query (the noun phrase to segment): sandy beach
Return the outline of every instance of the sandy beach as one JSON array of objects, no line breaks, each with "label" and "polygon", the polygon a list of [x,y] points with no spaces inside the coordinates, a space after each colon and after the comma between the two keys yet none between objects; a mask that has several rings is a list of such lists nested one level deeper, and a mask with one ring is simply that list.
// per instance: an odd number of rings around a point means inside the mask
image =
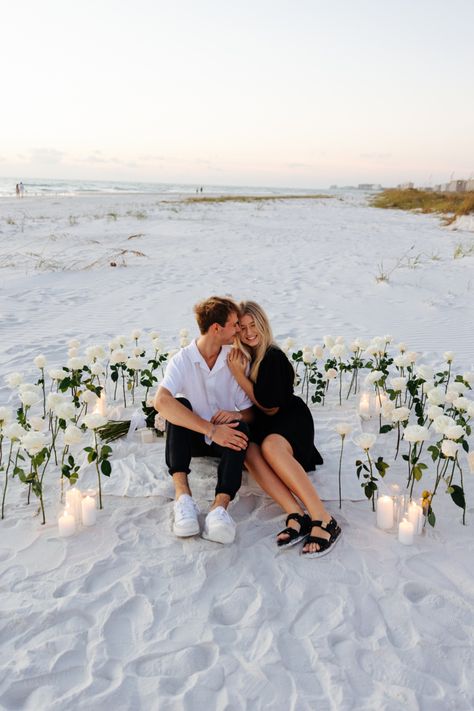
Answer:
[{"label": "sandy beach", "polygon": [[[121,440],[113,447],[111,480],[104,480],[104,505],[96,525],[69,538],[58,537],[59,473],[53,469],[46,483],[49,522],[43,527],[18,480],[10,483],[5,521],[0,522],[0,636],[4,658],[0,675],[0,708],[30,711],[127,710],[155,709],[161,711],[292,709],[299,711],[471,711],[474,706],[473,664],[474,604],[474,477],[465,467],[466,525],[462,526],[462,512],[443,491],[437,498],[435,528],[428,526],[411,547],[399,544],[396,535],[376,529],[375,517],[357,479],[355,462],[361,455],[351,436],[345,445],[342,476],[343,504],[339,511],[337,475],[341,440],[333,429],[339,421],[351,423],[354,434],[377,425],[361,422],[354,397],[339,403],[332,385],[325,406],[312,405],[317,445],[326,463],[311,475],[320,494],[343,527],[345,536],[331,554],[320,560],[304,560],[297,549],[277,553],[273,538],[284,522],[280,509],[247,478],[230,512],[238,524],[236,543],[224,547],[199,538],[178,541],[171,532],[172,488],[164,461],[163,439],[148,445]],[[418,354],[417,362],[439,367],[445,351],[454,351],[455,372],[474,371],[473,298],[473,256],[459,257],[459,245],[472,245],[471,222],[444,229],[437,217],[370,208],[365,193],[350,190],[319,199],[238,203],[185,203],[180,195],[108,195],[5,198],[0,201],[0,267],[1,281],[0,406],[17,403],[3,378],[17,370],[29,381],[37,377],[32,358],[42,352],[52,368],[66,364],[69,339],[78,338],[83,349],[135,330],[158,331],[166,348],[178,348],[180,328],[197,335],[191,306],[212,293],[259,301],[267,311],[279,344],[291,336],[299,346],[321,344],[328,333],[349,341],[388,334]],[[204,518],[214,490],[213,466],[199,461],[190,479]],[[389,441],[379,437],[374,452],[392,463],[382,486],[405,485],[405,462],[392,462]],[[83,466],[78,486],[96,485],[93,466]]]}]

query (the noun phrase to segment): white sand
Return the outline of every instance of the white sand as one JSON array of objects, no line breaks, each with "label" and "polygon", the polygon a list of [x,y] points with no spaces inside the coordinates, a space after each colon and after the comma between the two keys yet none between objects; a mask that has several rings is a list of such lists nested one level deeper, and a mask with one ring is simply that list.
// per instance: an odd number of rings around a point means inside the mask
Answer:
[{"label": "white sand", "polygon": [[[352,401],[339,408],[333,396],[326,407],[314,409],[318,445],[326,460],[313,479],[344,528],[344,538],[331,555],[321,560],[304,560],[295,549],[277,554],[273,540],[282,523],[281,511],[247,479],[231,511],[239,526],[235,544],[226,548],[200,539],[177,541],[170,532],[172,491],[163,460],[163,443],[143,446],[122,441],[114,449],[113,470],[97,525],[69,539],[59,539],[55,519],[56,482],[48,482],[49,523],[41,526],[17,481],[12,482],[6,520],[0,524],[2,670],[0,674],[0,708],[62,711],[71,709],[217,709],[229,711],[265,708],[326,711],[419,709],[468,711],[474,708],[473,476],[467,473],[468,526],[460,525],[460,511],[443,492],[436,503],[437,523],[410,547],[401,546],[393,535],[379,531],[355,475],[356,446],[348,441],[344,459],[342,516],[336,503],[339,439],[332,426],[343,419],[361,427]],[[16,369],[33,375],[32,358],[41,351],[56,366],[65,363],[68,339],[78,336],[84,347],[139,328],[160,330],[165,344],[176,345],[179,328],[194,330],[192,304],[213,292],[257,300],[268,309],[277,339],[293,336],[301,345],[319,343],[324,334],[370,337],[389,333],[419,352],[424,363],[440,363],[443,350],[454,350],[459,371],[473,368],[473,256],[453,260],[456,244],[472,245],[471,233],[441,229],[437,218],[368,208],[361,197],[348,194],[344,200],[212,205],[165,204],[159,196],[138,196],[4,200],[0,204],[0,263],[2,279],[0,365],[0,405],[10,397],[2,376]],[[213,494],[213,468],[199,462],[191,482],[204,512]],[[405,479],[401,463],[388,471],[387,484]],[[376,283],[380,262],[387,273],[407,254],[385,283]],[[375,452],[389,456],[383,438]],[[86,470],[80,483],[94,480]]]}]

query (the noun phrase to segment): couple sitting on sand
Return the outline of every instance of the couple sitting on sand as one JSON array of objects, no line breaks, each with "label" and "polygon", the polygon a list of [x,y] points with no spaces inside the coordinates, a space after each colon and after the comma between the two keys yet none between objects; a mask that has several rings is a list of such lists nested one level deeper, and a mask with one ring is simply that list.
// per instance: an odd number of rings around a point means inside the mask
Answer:
[{"label": "couple sitting on sand", "polygon": [[306,404],[293,393],[294,371],[285,354],[274,343],[268,319],[262,309],[254,302],[245,302],[239,305],[227,298],[212,297],[194,307],[201,335],[188,346],[182,349],[170,360],[155,399],[155,408],[167,419],[166,462],[175,485],[174,521],[173,532],[182,538],[199,534],[198,508],[192,497],[188,479],[191,457],[208,456],[219,458],[215,499],[205,520],[202,537],[221,543],[231,543],[235,537],[235,523],[226,510],[240,488],[243,464],[260,486],[287,513],[286,528],[277,535],[276,542],[279,547],[288,547],[303,541],[302,553],[310,557],[318,557],[328,553],[341,534],[341,529],[324,507],[306,472],[314,469],[323,460],[314,445],[314,428],[312,416]]}]

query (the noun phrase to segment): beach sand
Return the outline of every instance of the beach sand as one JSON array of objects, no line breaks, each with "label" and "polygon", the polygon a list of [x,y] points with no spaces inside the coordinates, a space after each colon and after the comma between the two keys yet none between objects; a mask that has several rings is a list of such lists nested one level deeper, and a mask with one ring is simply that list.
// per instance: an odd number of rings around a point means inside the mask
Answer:
[{"label": "beach sand", "polygon": [[[123,440],[114,447],[113,469],[96,526],[67,539],[59,538],[56,523],[58,482],[47,481],[48,523],[42,527],[17,480],[11,483],[6,519],[0,523],[1,646],[0,707],[6,709],[65,711],[71,709],[243,710],[264,708],[325,711],[471,710],[474,706],[473,663],[474,603],[473,476],[466,473],[467,525],[461,525],[461,510],[442,492],[436,505],[437,523],[407,548],[375,526],[375,518],[357,480],[354,461],[361,455],[350,438],[344,453],[342,512],[337,505],[337,475],[340,440],[333,427],[342,420],[362,429],[353,398],[338,406],[334,387],[325,407],[313,407],[317,444],[326,462],[312,477],[328,507],[343,525],[344,536],[331,555],[319,560],[305,560],[297,550],[276,551],[273,536],[283,525],[283,514],[247,477],[231,512],[239,527],[235,544],[224,547],[198,538],[180,541],[171,534],[172,490],[164,463],[163,440],[149,446]],[[158,330],[165,345],[177,347],[181,327],[196,335],[191,306],[212,293],[259,301],[269,314],[277,341],[292,337],[302,346],[319,344],[326,333],[350,339],[388,334],[419,354],[420,362],[441,365],[444,350],[454,350],[458,372],[474,369],[472,256],[453,259],[457,243],[472,244],[472,233],[441,228],[438,218],[369,208],[363,194],[349,193],[331,199],[260,203],[187,204],[161,196],[104,196],[3,199],[0,204],[0,271],[2,279],[0,365],[0,405],[11,397],[2,377],[15,370],[34,378],[33,357],[44,352],[51,367],[66,364],[68,339],[78,337],[83,348],[137,328]],[[213,494],[213,464],[198,461],[190,480],[204,516]],[[404,462],[391,466],[384,485],[405,482]],[[94,473],[86,466],[78,485],[94,484]],[[386,440],[379,439],[375,452],[390,461]],[[384,271],[389,281],[376,281]]]}]

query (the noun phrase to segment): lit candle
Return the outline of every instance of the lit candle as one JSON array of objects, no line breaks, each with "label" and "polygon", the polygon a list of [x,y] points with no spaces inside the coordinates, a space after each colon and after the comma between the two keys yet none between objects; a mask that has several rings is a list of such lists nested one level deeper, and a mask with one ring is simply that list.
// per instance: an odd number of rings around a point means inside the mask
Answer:
[{"label": "lit candle", "polygon": [[365,420],[370,419],[370,397],[368,392],[362,392],[360,397],[359,406],[359,414],[361,418]]},{"label": "lit candle", "polygon": [[77,525],[81,524],[82,510],[82,495],[80,490],[75,487],[71,487],[66,493],[66,506],[68,506],[72,514],[74,515]]},{"label": "lit candle", "polygon": [[102,390],[101,393],[100,397],[97,403],[96,410],[97,412],[103,416],[107,416],[107,403],[106,394],[104,390]]},{"label": "lit candle", "polygon": [[398,538],[399,542],[405,545],[412,545],[414,536],[414,527],[411,521],[410,521],[405,518],[399,523]]},{"label": "lit candle", "polygon": [[140,430],[141,443],[144,444],[152,443],[154,442],[156,438],[154,430],[150,428],[145,428]]},{"label": "lit candle", "polygon": [[82,500],[82,521],[84,526],[93,526],[96,522],[97,512],[95,500],[90,496],[85,496]]},{"label": "lit candle", "polygon": [[421,534],[423,529],[423,511],[422,506],[414,502],[409,503],[408,515],[407,513],[408,519],[413,525],[414,530],[414,534]]},{"label": "lit candle", "polygon": [[58,523],[59,535],[62,537],[66,537],[70,536],[74,534],[76,529],[76,524],[74,515],[66,508],[63,513],[58,519]]},{"label": "lit candle", "polygon": [[392,528],[393,524],[393,499],[389,496],[380,496],[377,501],[377,508],[376,512],[377,524],[378,528],[385,530]]}]

